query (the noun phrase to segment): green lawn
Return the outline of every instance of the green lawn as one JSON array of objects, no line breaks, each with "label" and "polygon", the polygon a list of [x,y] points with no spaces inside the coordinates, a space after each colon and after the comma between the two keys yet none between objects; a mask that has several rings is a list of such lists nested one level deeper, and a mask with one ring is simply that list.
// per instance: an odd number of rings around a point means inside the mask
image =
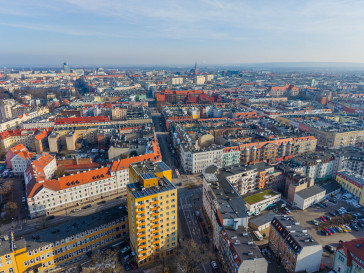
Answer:
[{"label": "green lawn", "polygon": [[244,201],[249,204],[254,204],[263,200],[266,199],[265,196],[273,196],[278,194],[272,190],[269,189],[262,192],[249,196],[244,198]]}]

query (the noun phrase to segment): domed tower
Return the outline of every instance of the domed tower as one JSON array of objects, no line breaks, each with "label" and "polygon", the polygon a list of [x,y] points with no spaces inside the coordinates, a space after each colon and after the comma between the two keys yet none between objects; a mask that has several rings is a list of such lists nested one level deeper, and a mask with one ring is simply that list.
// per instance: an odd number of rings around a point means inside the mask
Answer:
[{"label": "domed tower", "polygon": [[283,156],[282,157],[286,155],[286,152],[287,148],[285,143],[283,142],[281,145],[281,152],[279,156]]},{"label": "domed tower", "polygon": [[245,165],[248,165],[249,164],[250,156],[250,149],[247,147],[246,147],[243,152],[243,161]]},{"label": "domed tower", "polygon": [[286,151],[287,149],[286,153],[287,155],[291,155],[292,153],[292,146],[293,146],[291,142],[289,141],[287,145],[287,147]]},{"label": "domed tower", "polygon": [[255,146],[252,148],[251,155],[251,160],[253,164],[255,164],[257,157],[257,148]]}]

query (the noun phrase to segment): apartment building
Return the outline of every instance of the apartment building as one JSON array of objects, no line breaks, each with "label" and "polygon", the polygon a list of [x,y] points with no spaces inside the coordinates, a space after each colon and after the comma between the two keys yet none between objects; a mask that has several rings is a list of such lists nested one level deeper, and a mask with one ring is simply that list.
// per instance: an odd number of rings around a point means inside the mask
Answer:
[{"label": "apartment building", "polygon": [[221,173],[217,167],[212,165],[204,169],[203,174],[203,210],[212,228],[213,238],[213,245],[218,251],[218,257],[223,267],[224,272],[244,273],[253,272],[267,272],[268,263],[262,255],[259,249],[255,245],[247,230],[248,224],[248,215],[245,210],[245,203],[240,195],[236,191],[226,178],[225,174]]},{"label": "apartment building", "polygon": [[336,249],[334,259],[333,270],[338,273],[355,273],[364,271],[364,237],[359,238],[349,241],[340,243]]},{"label": "apartment building", "polygon": [[309,233],[291,216],[285,216],[287,215],[280,216],[276,215],[273,219],[271,223],[269,238],[269,246],[276,257],[280,260],[282,265],[286,272],[290,273],[299,272],[305,272],[309,273],[316,272],[320,269],[322,254],[323,250],[321,245],[317,243]]},{"label": "apartment building", "polygon": [[9,236],[5,235],[0,237],[1,242],[0,247],[0,272],[5,273],[40,272],[48,272],[52,270],[59,269],[89,257],[90,253],[100,248],[114,244],[121,240],[128,237],[127,216],[127,212],[125,208],[114,207],[110,209],[102,211],[86,216],[79,217],[67,222],[61,223],[55,227],[46,228],[29,234],[23,237],[15,238],[12,234]]},{"label": "apartment building", "polygon": [[317,152],[313,154],[303,155],[294,158],[292,161],[303,167],[303,174],[313,179],[318,182],[326,180],[331,179],[333,171],[334,161],[334,157],[332,154],[323,152]]},{"label": "apartment building", "polygon": [[132,183],[127,185],[127,196],[129,223],[129,228],[131,247],[135,253],[137,261],[139,265],[144,265],[153,261],[159,255],[171,255],[175,253],[178,244],[177,239],[177,220],[178,216],[177,209],[177,189],[172,183],[172,170],[163,162],[158,162],[144,161],[130,164],[130,179]]},{"label": "apartment building", "polygon": [[342,170],[346,169],[356,173],[360,175],[364,176],[364,152],[362,149],[354,147],[344,147],[344,148],[332,150],[330,152],[334,155],[334,159],[332,175],[335,179],[337,173]]},{"label": "apartment building", "polygon": [[180,153],[181,165],[185,172],[193,174],[197,173],[201,173],[204,168],[210,165],[215,164],[221,166],[221,160],[223,152],[222,147],[214,145],[204,148],[198,150],[194,148],[187,144],[181,144],[180,149]]},{"label": "apartment building", "polygon": [[93,170],[85,171],[67,176],[49,180],[41,176],[30,167],[25,171],[25,182],[27,186],[27,200],[30,214],[32,218],[44,215],[49,215],[57,211],[64,210],[68,212],[72,207],[79,206],[92,201],[102,199],[108,199],[116,194],[121,195],[125,194],[125,189],[126,185],[129,181],[129,173],[127,168],[121,168],[116,170],[106,167]]},{"label": "apartment building", "polygon": [[35,154],[30,152],[29,151],[22,143],[19,144],[9,149],[5,156],[7,165],[7,167],[12,169],[14,175],[23,175],[24,171],[28,168],[31,163],[31,161]]},{"label": "apartment building", "polygon": [[285,160],[289,160],[295,156],[308,153],[312,153],[316,151],[316,146],[317,140],[312,136],[306,136],[308,137],[289,138],[285,138],[276,140],[243,144],[240,145],[241,155],[241,161],[247,164],[253,164],[264,161],[269,162],[273,162]]}]

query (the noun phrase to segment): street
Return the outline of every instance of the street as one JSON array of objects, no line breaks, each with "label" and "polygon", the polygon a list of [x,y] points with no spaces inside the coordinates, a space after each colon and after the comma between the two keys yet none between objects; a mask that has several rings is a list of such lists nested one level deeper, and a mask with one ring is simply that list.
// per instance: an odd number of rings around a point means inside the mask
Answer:
[{"label": "street", "polygon": [[[193,239],[197,245],[201,245],[205,244],[208,252],[200,255],[209,255],[213,256],[215,255],[212,244],[212,233],[209,231],[207,235],[204,235],[202,227],[198,220],[196,215],[196,211],[198,211],[207,227],[207,222],[204,218],[202,211],[202,187],[197,188],[193,189],[180,188],[178,191],[178,202],[179,224],[179,235],[182,240]],[[209,273],[218,272],[222,272],[219,270],[214,271],[211,266],[210,259],[204,263],[201,263],[202,272]],[[209,238],[210,242],[206,244],[205,237],[206,236]],[[218,259],[213,259],[216,261]]]}]

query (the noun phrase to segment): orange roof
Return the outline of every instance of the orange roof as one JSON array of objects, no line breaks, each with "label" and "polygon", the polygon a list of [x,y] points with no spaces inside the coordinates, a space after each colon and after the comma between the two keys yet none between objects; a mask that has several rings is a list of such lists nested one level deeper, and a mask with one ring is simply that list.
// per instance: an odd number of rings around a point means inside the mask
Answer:
[{"label": "orange roof", "polygon": [[153,153],[150,153],[139,156],[135,156],[135,157],[123,159],[119,161],[114,161],[110,169],[110,172],[113,172],[128,168],[131,163],[139,162],[144,161],[150,160],[153,161],[157,161],[161,160],[161,156],[160,152],[159,147],[155,141],[153,141],[152,144]]},{"label": "orange roof", "polygon": [[38,133],[35,137],[36,140],[40,140],[46,137],[47,137],[48,134],[46,130],[41,131],[39,134]]},{"label": "orange roof", "polygon": [[19,144],[18,144],[10,149],[14,154],[15,154],[21,151],[26,150],[27,152],[27,148],[21,143]]},{"label": "orange roof", "polygon": [[71,124],[90,123],[103,122],[107,122],[109,121],[109,117],[105,116],[91,116],[89,117],[83,117],[65,118],[57,118],[55,122],[55,124],[59,125],[60,124]]},{"label": "orange roof", "polygon": [[43,183],[34,183],[33,187],[30,190],[28,194],[28,198],[32,198],[42,187],[47,188],[54,191],[57,191],[81,185],[100,180],[106,179],[111,177],[108,166],[100,169],[92,170],[82,173],[72,175],[63,177],[56,179],[48,180]]}]

